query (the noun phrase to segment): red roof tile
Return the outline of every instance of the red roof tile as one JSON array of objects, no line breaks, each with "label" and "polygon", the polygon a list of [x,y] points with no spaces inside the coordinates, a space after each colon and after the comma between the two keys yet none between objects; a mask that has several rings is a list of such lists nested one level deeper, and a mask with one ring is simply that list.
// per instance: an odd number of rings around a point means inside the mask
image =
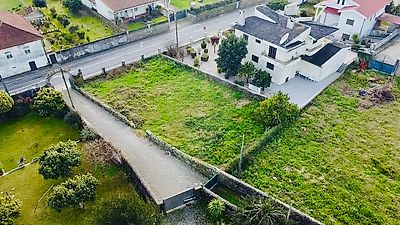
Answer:
[{"label": "red roof tile", "polygon": [[339,10],[334,8],[328,7],[326,7],[324,11],[325,13],[330,14],[336,15],[340,15],[341,14],[337,11]]},{"label": "red roof tile", "polygon": [[372,16],[380,10],[384,8],[385,8],[386,5],[390,4],[391,0],[353,0],[357,5],[358,6],[346,7],[340,10],[341,12],[346,11],[354,10],[358,12],[368,18],[372,17]]},{"label": "red roof tile", "polygon": [[398,25],[400,25],[400,17],[395,15],[385,13],[381,15],[378,19],[378,20],[392,23]]},{"label": "red roof tile", "polygon": [[17,46],[42,39],[42,35],[30,24],[30,22],[26,20],[22,17],[18,15],[10,13],[0,12],[0,49],[4,49],[12,47]]}]

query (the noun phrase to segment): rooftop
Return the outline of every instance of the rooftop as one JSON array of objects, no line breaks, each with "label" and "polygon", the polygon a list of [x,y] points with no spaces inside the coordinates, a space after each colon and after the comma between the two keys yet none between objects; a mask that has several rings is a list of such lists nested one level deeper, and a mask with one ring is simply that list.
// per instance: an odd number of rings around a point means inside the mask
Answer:
[{"label": "rooftop", "polygon": [[102,2],[112,10],[115,12],[115,11],[119,11],[130,8],[142,5],[147,4],[154,2],[156,2],[156,0],[101,0]]},{"label": "rooftop", "polygon": [[30,23],[30,22],[25,19],[21,16],[12,13],[0,12],[0,49],[4,49],[12,47],[21,45],[42,39],[42,36],[39,31],[34,28]]},{"label": "rooftop", "polygon": [[311,56],[307,56],[307,55],[302,56],[302,60],[306,61],[319,67],[321,67],[326,62],[333,57],[336,53],[340,51],[344,46],[342,46],[337,43],[329,43],[322,48],[316,53]]},{"label": "rooftop", "polygon": [[336,12],[330,8],[335,7],[339,9],[338,13],[339,12],[351,11],[353,10],[358,12],[364,16],[368,18],[370,18],[376,13],[386,6],[386,5],[390,4],[391,0],[351,0],[356,4],[349,4],[348,0],[347,2],[346,0],[344,5],[338,4],[337,5],[337,0],[326,0],[316,5],[321,6],[328,6],[326,12],[332,14]]},{"label": "rooftop", "polygon": [[310,34],[313,38],[317,40],[321,38],[325,37],[339,30],[337,28],[329,26],[313,21],[305,21],[301,23],[311,28]]}]

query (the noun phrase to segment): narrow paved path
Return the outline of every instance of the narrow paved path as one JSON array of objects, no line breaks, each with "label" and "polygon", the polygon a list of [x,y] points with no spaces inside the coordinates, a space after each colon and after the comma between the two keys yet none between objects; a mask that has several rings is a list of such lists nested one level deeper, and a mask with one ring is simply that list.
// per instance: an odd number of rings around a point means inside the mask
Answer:
[{"label": "narrow paved path", "polygon": [[[127,157],[127,161],[138,170],[145,182],[147,187],[156,198],[156,202],[160,202],[164,199],[188,189],[206,182],[206,178],[193,170],[187,165],[173,157],[167,154],[145,138],[140,137],[129,127],[120,121],[103,109],[79,93],[74,90],[71,90],[72,99],[77,110],[81,115],[94,129],[101,137],[110,142],[121,151]],[[66,100],[67,104],[70,101]]]}]

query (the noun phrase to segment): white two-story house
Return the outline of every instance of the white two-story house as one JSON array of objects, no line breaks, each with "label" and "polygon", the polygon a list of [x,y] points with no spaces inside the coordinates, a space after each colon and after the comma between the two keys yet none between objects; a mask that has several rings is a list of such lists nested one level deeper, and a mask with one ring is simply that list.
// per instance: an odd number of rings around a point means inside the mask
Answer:
[{"label": "white two-story house", "polygon": [[248,43],[248,53],[243,61],[251,61],[257,68],[265,70],[271,74],[272,82],[279,85],[284,83],[291,79],[297,75],[303,76],[314,81],[320,81],[337,71],[343,63],[349,48],[340,45],[331,43],[325,37],[331,35],[339,29],[310,21],[305,21],[295,20],[289,17],[279,14],[266,6],[257,6],[255,10],[255,15],[245,18],[243,10],[238,22],[234,27],[236,36],[244,38]]},{"label": "white two-story house", "polygon": [[39,68],[49,64],[47,56],[44,47],[42,35],[26,20],[22,17],[18,15],[10,13],[0,12],[0,75],[4,78],[25,72],[37,70]]},{"label": "white two-story house", "polygon": [[82,3],[88,7],[96,11],[101,15],[109,20],[114,21],[122,20],[125,21],[132,21],[148,15],[154,10],[157,4],[158,0],[82,0]]},{"label": "white two-story house", "polygon": [[377,22],[385,12],[386,6],[390,4],[391,0],[326,0],[315,5],[316,10],[316,14],[314,18],[315,21],[331,26],[337,27],[340,30],[334,34],[337,39],[349,40],[353,34],[358,34],[362,37],[369,35]]}]

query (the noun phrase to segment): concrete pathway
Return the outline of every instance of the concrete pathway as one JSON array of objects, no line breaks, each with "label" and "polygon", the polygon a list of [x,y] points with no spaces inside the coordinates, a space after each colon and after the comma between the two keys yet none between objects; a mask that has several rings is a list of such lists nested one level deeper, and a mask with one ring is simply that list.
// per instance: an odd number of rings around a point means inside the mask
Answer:
[{"label": "concrete pathway", "polygon": [[[91,101],[74,90],[71,90],[72,99],[77,110],[81,115],[94,129],[98,133],[106,140],[111,142],[116,147],[127,157],[127,161],[136,168],[145,182],[148,188],[156,198],[156,202],[162,202],[162,200],[188,189],[206,182],[206,178],[194,171],[186,164],[167,154],[145,138],[140,137],[129,127],[118,120],[106,111]],[[69,99],[65,101],[69,104]]]}]

